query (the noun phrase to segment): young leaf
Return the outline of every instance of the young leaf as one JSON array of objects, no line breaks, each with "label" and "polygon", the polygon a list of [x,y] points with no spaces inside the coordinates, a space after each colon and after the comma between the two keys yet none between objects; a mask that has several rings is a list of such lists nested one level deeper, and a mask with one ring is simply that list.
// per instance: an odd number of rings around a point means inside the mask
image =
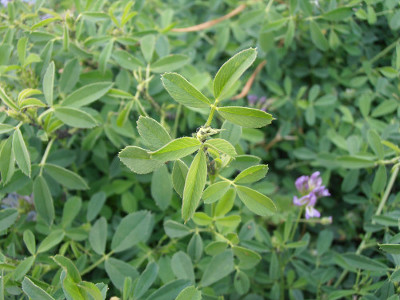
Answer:
[{"label": "young leaf", "polygon": [[251,48],[242,51],[238,53],[224,63],[217,73],[214,80],[213,84],[214,88],[214,97],[221,100],[224,96],[231,88],[234,84],[240,77],[250,66],[254,61],[256,59],[257,53],[256,49]]},{"label": "young leaf", "polygon": [[33,188],[34,198],[34,202],[36,210],[39,216],[41,216],[50,227],[53,222],[54,218],[54,210],[53,199],[46,181],[40,174],[34,181]]},{"label": "young leaf", "polygon": [[27,277],[26,276],[22,282],[22,289],[24,292],[30,299],[35,300],[56,300],[41,288],[35,284]]},{"label": "young leaf", "polygon": [[140,174],[146,174],[152,172],[164,164],[161,161],[152,159],[150,155],[147,151],[139,147],[133,146],[128,146],[119,153],[119,157],[122,163],[123,163],[130,169],[134,172]]},{"label": "young leaf", "polygon": [[12,147],[12,137],[10,136],[5,142],[1,148],[0,151],[0,169],[2,181],[3,185],[9,182],[13,175],[15,170],[15,158],[14,153]]},{"label": "young leaf", "polygon": [[234,106],[229,107],[221,107],[217,109],[218,113],[224,118],[232,123],[245,127],[250,128],[258,128],[263,127],[271,123],[273,119],[271,115],[261,110],[250,108]]},{"label": "young leaf", "polygon": [[129,70],[133,71],[139,68],[140,67],[144,67],[144,64],[138,59],[129,53],[125,51],[121,50],[116,50],[112,55],[115,60],[120,66]]},{"label": "young leaf", "polygon": [[96,193],[90,198],[89,204],[88,202],[87,213],[86,218],[88,222],[90,222],[96,218],[103,206],[106,200],[106,196],[105,192],[101,191]]},{"label": "young leaf", "polygon": [[171,238],[181,238],[190,234],[190,229],[186,226],[185,225],[172,220],[169,220],[164,223],[164,229],[167,235]]},{"label": "young leaf", "polygon": [[199,203],[205,184],[207,177],[207,165],[205,153],[203,151],[199,151],[193,160],[188,172],[185,183],[183,194],[182,214],[182,218],[187,221],[192,217]]},{"label": "young leaf", "polygon": [[45,98],[46,101],[49,106],[53,106],[53,94],[54,84],[55,70],[55,66],[53,60],[49,65],[44,75],[43,80],[43,91]]},{"label": "young leaf", "polygon": [[206,145],[217,151],[227,155],[231,157],[235,157],[237,154],[235,148],[227,141],[223,139],[215,138],[213,139],[207,140],[205,144]]},{"label": "young leaf", "polygon": [[171,266],[173,271],[175,275],[178,279],[189,279],[193,284],[195,280],[195,276],[192,262],[189,256],[185,253],[181,251],[179,251],[174,254],[171,261]]},{"label": "young leaf", "polygon": [[137,271],[132,265],[125,262],[121,260],[111,257],[106,260],[105,265],[105,269],[107,274],[111,281],[119,290],[123,289],[124,282],[126,277],[130,277],[133,282],[138,276],[139,275]]},{"label": "young leaf", "polygon": [[257,166],[252,166],[244,170],[238,175],[236,177],[234,180],[235,183],[246,184],[255,182],[265,177],[268,171],[268,165],[255,165]]},{"label": "young leaf", "polygon": [[55,116],[64,123],[72,127],[79,128],[91,128],[96,126],[97,125],[97,121],[89,114],[83,111],[76,108],[70,107],[56,107],[54,110]]},{"label": "young leaf", "polygon": [[23,37],[18,40],[17,47],[18,58],[20,62],[21,65],[23,66],[25,62],[26,52],[27,45],[28,39],[27,37]]},{"label": "young leaf", "polygon": [[107,237],[107,223],[106,219],[103,217],[99,219],[95,222],[95,223],[90,230],[89,235],[89,242],[92,248],[97,254],[102,255],[104,254],[106,245]]},{"label": "young leaf", "polygon": [[16,110],[18,110],[18,108],[17,106],[12,99],[8,97],[8,96],[2,88],[0,86],[0,98],[4,103],[7,106],[11,109]]},{"label": "young leaf", "polygon": [[19,281],[28,273],[32,266],[35,260],[35,257],[33,256],[29,256],[31,257],[27,257],[22,261],[21,261],[14,271],[13,274],[13,279],[17,281]]},{"label": "young leaf", "polygon": [[241,269],[250,269],[252,268],[260,262],[261,258],[261,256],[257,253],[249,249],[247,249],[243,247],[238,246],[234,246],[233,249],[234,255],[239,258],[240,263],[239,263],[238,267]]},{"label": "young leaf", "polygon": [[322,15],[322,18],[326,19],[330,21],[342,21],[345,19],[349,18],[353,13],[353,9],[350,7],[340,7],[335,9],[334,9],[327,12]]},{"label": "young leaf", "polygon": [[84,179],[77,174],[71,171],[57,165],[46,163],[44,167],[45,171],[54,179],[62,185],[70,189],[80,190],[84,190],[89,188],[87,184]]},{"label": "young leaf", "polygon": [[219,254],[214,256],[209,263],[203,274],[200,285],[204,286],[208,286],[221,279],[229,275],[234,269],[233,253],[230,249]]},{"label": "young leaf", "polygon": [[17,210],[13,208],[8,208],[6,209],[0,210],[0,232],[7,230],[10,227],[14,224],[19,215]]},{"label": "young leaf", "polygon": [[59,229],[53,230],[50,234],[45,237],[39,246],[37,250],[37,253],[42,253],[47,251],[59,244],[63,239],[65,234],[64,234],[63,230]]},{"label": "young leaf", "polygon": [[13,136],[12,143],[13,153],[16,161],[19,167],[23,173],[29,177],[31,176],[31,162],[29,153],[25,143],[23,137],[19,128],[18,128],[14,131]]},{"label": "young leaf", "polygon": [[381,142],[381,139],[375,130],[369,130],[368,133],[368,142],[371,148],[380,160],[382,160],[384,156],[384,151],[383,146]]},{"label": "young leaf", "polygon": [[178,280],[173,281],[166,284],[161,287],[153,293],[148,297],[147,296],[146,300],[174,300],[182,290],[186,287],[190,285],[190,281],[182,279],[178,279]]},{"label": "young leaf", "polygon": [[155,62],[150,66],[152,71],[155,73],[161,73],[169,71],[173,71],[182,67],[188,63],[189,59],[186,55],[176,54],[175,55],[171,55],[167,56],[161,58]]},{"label": "young leaf", "polygon": [[202,299],[202,295],[200,291],[198,290],[193,286],[189,286],[181,291],[175,300],[200,300]]},{"label": "young leaf", "polygon": [[141,37],[140,43],[141,51],[144,57],[147,62],[150,62],[153,56],[155,45],[155,36],[153,35],[147,35],[142,38]]},{"label": "young leaf", "polygon": [[207,187],[204,191],[202,197],[205,203],[209,204],[214,202],[220,199],[228,190],[230,186],[230,183],[226,181],[221,181],[213,184]]},{"label": "young leaf", "polygon": [[125,250],[139,243],[147,240],[150,236],[153,226],[153,216],[149,212],[145,211],[137,211],[139,212],[132,213],[123,218],[117,228],[112,240],[111,247],[114,252],[120,252]]},{"label": "young leaf", "polygon": [[13,130],[14,130],[15,127],[11,125],[5,124],[0,124],[0,134],[2,134],[10,132]]},{"label": "young leaf", "polygon": [[245,186],[240,186],[236,186],[238,195],[241,200],[249,210],[258,215],[265,216],[270,214],[276,211],[275,205],[271,199],[255,190],[252,189]]},{"label": "young leaf", "polygon": [[167,165],[163,165],[154,171],[152,176],[151,185],[151,194],[155,201],[157,205],[161,210],[165,210],[170,204],[173,192],[172,187],[172,183],[171,176],[168,171]]},{"label": "young leaf", "polygon": [[140,135],[144,141],[147,147],[148,146],[150,150],[156,150],[162,147],[171,141],[171,137],[162,125],[155,120],[149,117],[140,116],[137,122],[137,128]]},{"label": "young leaf", "polygon": [[315,46],[319,49],[323,51],[327,51],[329,48],[329,44],[326,38],[323,34],[317,23],[313,21],[310,22],[311,39]]},{"label": "young leaf", "polygon": [[108,82],[97,82],[99,83],[94,83],[86,85],[76,90],[66,97],[62,103],[62,106],[66,106],[78,108],[89,104],[95,101],[100,98],[104,95],[110,90],[114,83]]},{"label": "young leaf", "polygon": [[59,81],[59,88],[62,93],[67,93],[71,91],[79,80],[79,77],[81,72],[81,68],[78,60],[76,59],[70,59],[65,65]]},{"label": "young leaf", "polygon": [[218,217],[223,216],[229,212],[232,208],[234,204],[234,201],[236,197],[236,193],[235,189],[231,188],[221,197],[215,209],[215,216]]},{"label": "young leaf", "polygon": [[104,74],[105,73],[108,61],[111,55],[114,42],[112,38],[106,45],[101,52],[99,58],[99,68],[101,72],[102,73]]},{"label": "young leaf", "polygon": [[186,164],[180,160],[176,160],[174,163],[173,167],[172,176],[172,183],[175,191],[182,197],[183,197],[183,193],[186,177],[188,172],[188,168]]},{"label": "young leaf", "polygon": [[36,243],[34,234],[28,229],[29,230],[25,230],[23,234],[23,240],[27,248],[31,255],[34,255],[36,252]]},{"label": "young leaf", "polygon": [[61,255],[57,255],[53,257],[53,259],[59,266],[65,270],[70,278],[76,283],[80,283],[82,280],[79,272],[77,268],[72,261],[68,258]]},{"label": "young leaf", "polygon": [[209,99],[205,96],[195,87],[184,78],[180,75],[176,73],[166,73],[162,75],[162,81],[165,88],[172,98],[178,102],[186,106],[196,108],[206,108],[210,107],[211,103]]},{"label": "young leaf", "polygon": [[157,264],[153,262],[152,262],[147,265],[145,270],[143,272],[138,279],[133,292],[134,299],[140,299],[147,291],[151,286],[153,283],[157,278],[159,268]]},{"label": "young leaf", "polygon": [[63,208],[63,212],[61,220],[61,225],[65,228],[71,225],[71,224],[76,217],[79,213],[82,205],[82,201],[80,197],[74,196],[75,197],[70,197],[65,203]]},{"label": "young leaf", "polygon": [[184,137],[177,139],[173,140],[166,145],[156,151],[150,153],[152,158],[156,159],[163,162],[169,161],[176,160],[191,154],[199,149],[201,145],[201,142],[195,138],[189,137]]}]

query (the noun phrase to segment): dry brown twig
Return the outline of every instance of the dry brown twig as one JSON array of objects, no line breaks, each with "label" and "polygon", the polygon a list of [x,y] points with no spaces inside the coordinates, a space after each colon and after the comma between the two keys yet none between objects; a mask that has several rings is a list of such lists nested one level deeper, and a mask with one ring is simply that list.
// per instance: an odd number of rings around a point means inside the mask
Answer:
[{"label": "dry brown twig", "polygon": [[246,8],[246,4],[242,4],[235,9],[229,13],[219,18],[212,20],[196,25],[184,28],[175,28],[170,31],[174,32],[191,32],[200,31],[211,27],[221,22],[234,16],[238,14]]},{"label": "dry brown twig", "polygon": [[244,97],[248,94],[253,84],[255,79],[258,74],[266,64],[267,63],[266,60],[263,60],[256,68],[252,75],[251,76],[246,83],[240,94],[237,95],[232,98],[232,100],[236,100]]}]

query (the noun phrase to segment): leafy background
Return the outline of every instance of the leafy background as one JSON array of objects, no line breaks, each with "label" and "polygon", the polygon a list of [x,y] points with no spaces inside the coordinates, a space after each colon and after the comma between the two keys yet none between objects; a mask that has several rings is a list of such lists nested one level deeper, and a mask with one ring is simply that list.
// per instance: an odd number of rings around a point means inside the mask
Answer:
[{"label": "leafy background", "polygon": [[[373,1],[296,1],[74,1],[1,2],[0,85],[0,170],[1,174],[0,247],[0,299],[103,299],[117,296],[124,299],[277,299],[398,299],[399,265],[399,130],[400,8],[397,0]],[[236,126],[216,115],[211,124],[214,129],[226,129],[216,136],[231,142],[238,156],[224,174],[231,179],[251,165],[268,164],[268,176],[250,187],[274,200],[277,211],[262,218],[249,210],[230,191],[216,204],[202,204],[194,218],[184,224],[181,214],[181,198],[171,162],[149,174],[135,174],[121,163],[117,154],[127,146],[160,148],[142,137],[135,121],[154,119],[172,138],[189,137],[207,121],[207,112],[175,101],[162,85],[160,74],[177,71],[207,97],[213,99],[213,78],[223,63],[240,51],[257,47],[257,59],[222,99],[221,105],[264,109],[276,119],[270,125],[261,129]],[[292,204],[297,176],[319,171],[332,196],[320,200],[317,205],[325,219],[295,223],[299,208]],[[193,156],[186,156],[181,163],[189,167]],[[222,220],[215,220],[215,210],[219,211]]]}]

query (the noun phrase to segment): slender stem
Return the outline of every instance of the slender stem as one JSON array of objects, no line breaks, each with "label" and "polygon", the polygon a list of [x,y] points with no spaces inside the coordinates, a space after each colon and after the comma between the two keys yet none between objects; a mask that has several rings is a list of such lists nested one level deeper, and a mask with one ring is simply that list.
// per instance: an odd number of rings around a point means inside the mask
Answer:
[{"label": "slender stem", "polygon": [[172,137],[175,138],[176,138],[177,134],[178,127],[179,123],[180,114],[182,109],[182,105],[180,104],[179,103],[175,117],[174,124],[172,132]]},{"label": "slender stem", "polygon": [[296,220],[296,221],[291,234],[290,236],[290,240],[293,240],[297,228],[302,214],[304,210],[304,209],[302,206],[299,210]]},{"label": "slender stem", "polygon": [[82,276],[88,273],[103,262],[104,261],[108,259],[113,253],[113,251],[111,251],[111,252],[107,254],[102,256],[101,258],[91,265],[82,271],[81,274]]},{"label": "slender stem", "polygon": [[[399,166],[395,166],[394,168],[388,184],[386,188],[383,196],[380,202],[377,210],[375,214],[376,216],[380,215],[389,196],[392,188],[397,177],[399,170]],[[362,240],[357,249],[356,254],[361,254],[362,251],[365,247],[365,245],[371,236],[371,232],[367,232],[369,233],[366,233]],[[334,286],[336,289],[340,284],[343,280],[344,280],[348,273],[348,271],[344,270],[341,274]],[[376,222],[372,221],[373,225]]]},{"label": "slender stem", "polygon": [[51,139],[47,145],[45,152],[43,156],[39,165],[40,166],[40,170],[39,175],[42,175],[43,169],[43,168],[45,164],[51,148],[54,141],[54,139]]},{"label": "slender stem", "polygon": [[206,127],[210,126],[216,109],[216,104],[214,103],[215,104],[211,106],[211,110],[208,118],[206,123],[205,123],[204,127]]}]

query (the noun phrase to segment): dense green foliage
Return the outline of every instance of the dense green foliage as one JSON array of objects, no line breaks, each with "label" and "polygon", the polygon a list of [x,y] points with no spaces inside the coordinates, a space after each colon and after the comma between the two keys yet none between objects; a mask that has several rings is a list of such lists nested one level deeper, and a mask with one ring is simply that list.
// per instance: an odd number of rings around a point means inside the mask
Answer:
[{"label": "dense green foliage", "polygon": [[237,300],[288,299],[400,299],[400,186],[398,182],[400,163],[400,37],[400,6],[398,0],[333,0],[243,1],[228,0],[114,1],[98,0],[51,1],[37,0],[32,2],[1,1],[0,12],[0,299],[108,299],[114,296],[124,299],[172,300],[227,299]]}]

